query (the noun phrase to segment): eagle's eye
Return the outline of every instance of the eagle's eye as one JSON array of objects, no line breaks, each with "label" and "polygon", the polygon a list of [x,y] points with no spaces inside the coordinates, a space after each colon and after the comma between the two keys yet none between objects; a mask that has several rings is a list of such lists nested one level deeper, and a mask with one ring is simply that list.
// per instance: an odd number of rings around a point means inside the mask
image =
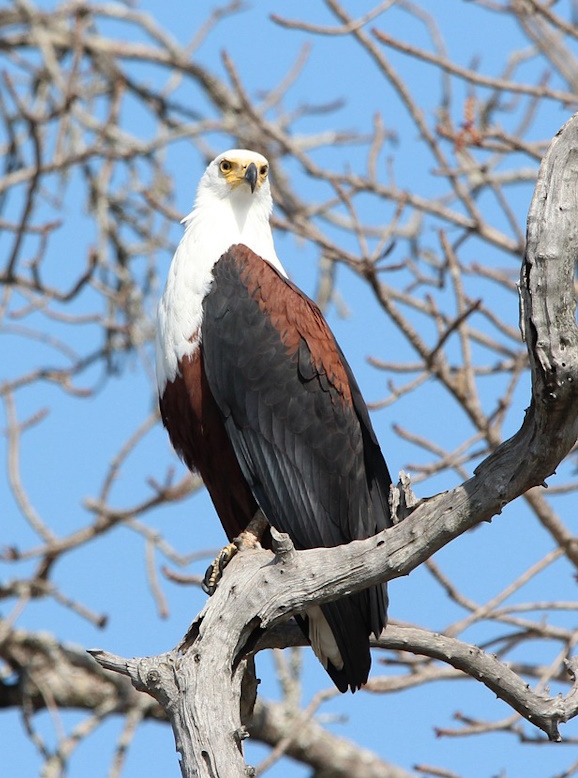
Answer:
[{"label": "eagle's eye", "polygon": [[223,159],[220,163],[219,167],[221,172],[226,173],[230,171],[232,169],[232,165],[230,161],[226,159]]},{"label": "eagle's eye", "polygon": [[264,178],[267,176],[268,172],[268,165],[262,165],[259,170],[260,176]]}]

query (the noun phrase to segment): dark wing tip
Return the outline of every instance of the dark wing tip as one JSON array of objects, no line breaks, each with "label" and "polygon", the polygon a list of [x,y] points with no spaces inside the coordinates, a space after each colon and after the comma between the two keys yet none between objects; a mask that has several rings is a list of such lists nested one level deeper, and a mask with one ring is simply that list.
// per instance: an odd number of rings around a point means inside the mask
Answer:
[{"label": "dark wing tip", "polygon": [[353,693],[362,687],[367,681],[368,675],[361,677],[355,676],[346,670],[346,668],[338,669],[333,666],[329,661],[326,669],[334,684],[341,693],[345,693],[349,691]]}]

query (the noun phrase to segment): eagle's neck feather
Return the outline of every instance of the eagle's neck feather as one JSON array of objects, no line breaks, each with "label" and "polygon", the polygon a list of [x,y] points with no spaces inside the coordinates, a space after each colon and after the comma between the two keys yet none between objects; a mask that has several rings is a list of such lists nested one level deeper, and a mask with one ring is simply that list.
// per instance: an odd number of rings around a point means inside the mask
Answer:
[{"label": "eagle's neck feather", "polygon": [[213,266],[231,245],[242,243],[275,266],[281,273],[286,274],[275,252],[269,220],[271,205],[270,196],[259,192],[252,196],[246,191],[232,191],[227,198],[218,197],[212,190],[199,188],[194,210],[184,220],[186,229],[172,261],[163,295],[159,304],[157,323],[157,347],[156,351],[158,388],[161,396],[168,381],[173,381],[179,372],[178,364],[184,356],[192,354],[199,345],[202,319],[202,304],[213,279]]}]

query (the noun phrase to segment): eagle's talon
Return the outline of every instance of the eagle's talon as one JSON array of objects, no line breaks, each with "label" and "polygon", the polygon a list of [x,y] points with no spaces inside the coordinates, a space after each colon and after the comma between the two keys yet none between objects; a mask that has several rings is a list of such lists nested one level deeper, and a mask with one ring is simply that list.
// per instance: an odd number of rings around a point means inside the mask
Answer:
[{"label": "eagle's talon", "polygon": [[221,551],[218,557],[218,569],[221,576],[225,568],[238,551],[237,544],[231,543],[224,547]]},{"label": "eagle's talon", "polygon": [[201,584],[203,590],[206,594],[210,596],[214,593],[215,589],[214,580],[214,564],[211,564],[207,569]]},{"label": "eagle's talon", "polygon": [[230,543],[222,549],[207,569],[202,582],[202,588],[204,592],[210,596],[214,593],[219,582],[221,580],[224,569],[236,554],[238,549],[235,543]]}]

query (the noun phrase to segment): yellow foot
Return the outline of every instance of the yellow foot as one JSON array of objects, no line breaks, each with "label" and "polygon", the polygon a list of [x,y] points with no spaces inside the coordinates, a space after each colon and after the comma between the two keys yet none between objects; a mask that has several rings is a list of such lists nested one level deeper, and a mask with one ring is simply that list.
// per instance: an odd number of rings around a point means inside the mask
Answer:
[{"label": "yellow foot", "polygon": [[224,570],[227,565],[239,550],[238,546],[233,542],[224,547],[219,553],[215,559],[207,569],[202,584],[202,588],[209,596],[213,594],[222,576]]},{"label": "yellow foot", "polygon": [[216,558],[208,568],[205,574],[202,584],[202,588],[209,596],[213,594],[222,576],[224,570],[234,556],[241,550],[250,549],[261,548],[260,539],[267,525],[267,521],[261,511],[258,511],[243,532],[230,543],[222,549]]}]

